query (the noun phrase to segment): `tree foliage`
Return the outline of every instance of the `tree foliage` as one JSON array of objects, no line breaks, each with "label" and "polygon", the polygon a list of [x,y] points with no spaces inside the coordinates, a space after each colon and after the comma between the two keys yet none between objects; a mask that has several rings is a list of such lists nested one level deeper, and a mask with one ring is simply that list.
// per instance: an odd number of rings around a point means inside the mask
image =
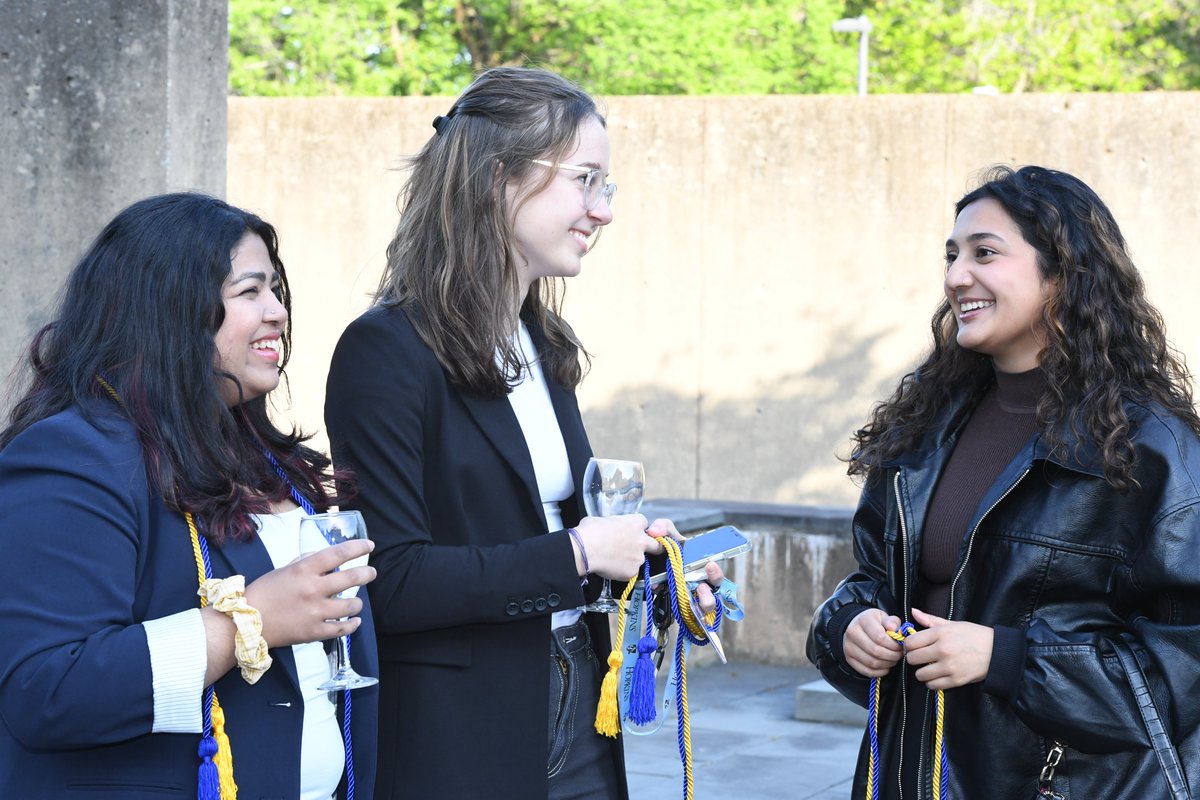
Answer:
[{"label": "tree foliage", "polygon": [[681,0],[297,0],[291,5],[275,0],[230,0],[230,89],[235,95],[350,95],[457,94],[481,67],[535,63],[555,69],[600,94],[743,94],[853,92],[856,84],[858,35],[832,32],[835,19],[863,14],[871,20],[869,85],[872,92],[959,92],[986,85],[1001,91],[1127,91],[1200,88],[1200,10],[1195,0],[927,0]]},{"label": "tree foliage", "polygon": [[319,0],[289,5],[273,0],[232,0],[230,8],[230,84],[234,94],[279,95],[346,94],[456,94],[480,67],[534,63],[552,68],[602,94],[745,94],[823,92],[853,88],[855,53],[831,37],[829,28],[842,11],[843,0],[747,0],[738,4],[719,0]]},{"label": "tree foliage", "polygon": [[848,15],[865,14],[872,22],[872,92],[958,92],[986,85],[1002,92],[1135,91],[1200,88],[1200,13],[1194,0],[1008,0],[1002,3],[979,0],[851,0],[845,4]]}]

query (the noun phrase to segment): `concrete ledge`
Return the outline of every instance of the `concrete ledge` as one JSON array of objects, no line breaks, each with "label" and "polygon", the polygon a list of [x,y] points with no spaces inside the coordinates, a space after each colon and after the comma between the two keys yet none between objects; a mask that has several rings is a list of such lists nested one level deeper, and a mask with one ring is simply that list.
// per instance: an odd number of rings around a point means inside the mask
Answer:
[{"label": "concrete ledge", "polygon": [[806,533],[848,535],[854,509],[842,506],[806,505],[754,502],[700,500],[661,498],[645,502],[643,512],[648,518],[665,517],[672,519],[681,531],[687,533],[710,529],[725,524],[749,527],[763,525],[801,530]]},{"label": "concrete ledge", "polygon": [[817,680],[799,685],[796,689],[794,718],[800,721],[841,724],[850,726],[861,727],[866,724],[867,714],[866,710],[842,696],[837,690],[823,680]]}]

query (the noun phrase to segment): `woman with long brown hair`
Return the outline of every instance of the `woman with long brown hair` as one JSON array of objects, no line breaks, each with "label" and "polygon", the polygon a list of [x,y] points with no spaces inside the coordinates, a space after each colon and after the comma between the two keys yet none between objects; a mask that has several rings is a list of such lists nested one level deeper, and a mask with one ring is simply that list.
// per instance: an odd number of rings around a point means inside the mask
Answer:
[{"label": "woman with long brown hair", "polygon": [[[593,728],[601,671],[609,650],[608,618],[579,609],[601,583],[587,575],[629,579],[649,552],[662,552],[642,516],[584,517],[579,485],[591,451],[574,394],[583,374],[580,342],[559,312],[558,280],[576,275],[601,229],[611,221],[615,185],[609,182],[610,147],[604,119],[586,92],[550,71],[501,67],[483,72],[435,123],[430,140],[414,159],[375,307],[349,325],[334,353],[326,399],[326,416],[335,462],[354,471],[360,483],[357,501],[378,546],[372,560],[380,575],[371,592],[383,662],[379,794],[384,797],[616,798],[628,796],[620,741],[602,738]],[[673,529],[663,520],[650,528],[657,535]]]}]

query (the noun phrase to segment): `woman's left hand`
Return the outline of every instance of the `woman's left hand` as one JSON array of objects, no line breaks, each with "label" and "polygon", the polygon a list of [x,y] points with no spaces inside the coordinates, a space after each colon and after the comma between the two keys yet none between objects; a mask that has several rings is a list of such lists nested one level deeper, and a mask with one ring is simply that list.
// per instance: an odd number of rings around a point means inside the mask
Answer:
[{"label": "woman's left hand", "polygon": [[926,628],[907,637],[904,642],[907,663],[917,667],[914,676],[932,690],[945,690],[984,680],[990,665],[994,633],[992,628],[965,621],[951,621],[912,608],[913,619]]},{"label": "woman's left hand", "polygon": [[698,584],[695,593],[698,598],[701,610],[706,614],[716,610],[717,600],[712,589],[718,588],[724,579],[723,570],[716,562],[710,562],[705,566],[706,580]]},{"label": "woman's left hand", "polygon": [[[706,614],[716,610],[717,600],[712,590],[719,587],[724,578],[723,570],[716,562],[710,562],[705,567],[706,576],[705,581],[699,583],[695,591],[701,610]],[[682,542],[684,538],[670,519],[655,519],[646,532],[655,537],[669,536],[677,541]],[[656,552],[662,553],[661,545]]]}]

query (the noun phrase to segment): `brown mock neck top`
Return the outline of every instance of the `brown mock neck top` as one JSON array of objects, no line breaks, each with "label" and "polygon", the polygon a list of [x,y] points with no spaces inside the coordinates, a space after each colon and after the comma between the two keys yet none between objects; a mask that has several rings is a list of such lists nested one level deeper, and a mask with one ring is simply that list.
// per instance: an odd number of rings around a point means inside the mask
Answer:
[{"label": "brown mock neck top", "polygon": [[918,608],[939,616],[947,616],[950,588],[971,520],[987,490],[1036,431],[1036,404],[1045,386],[1045,376],[1039,367],[1024,373],[996,373],[996,381],[983,397],[967,422],[940,478],[931,501],[922,539],[919,569]]}]

